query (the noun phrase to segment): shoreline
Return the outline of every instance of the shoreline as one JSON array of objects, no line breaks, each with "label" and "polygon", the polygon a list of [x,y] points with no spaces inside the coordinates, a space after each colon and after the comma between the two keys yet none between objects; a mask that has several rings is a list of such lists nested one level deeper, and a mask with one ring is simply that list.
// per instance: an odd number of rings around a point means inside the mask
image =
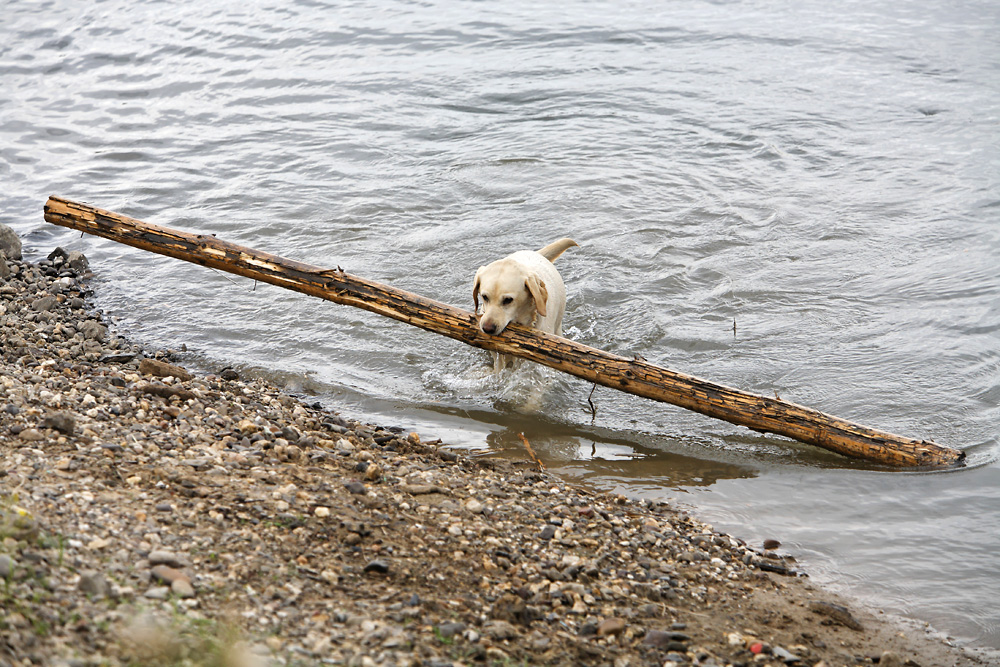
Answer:
[{"label": "shoreline", "polygon": [[0,579],[6,582],[0,619],[0,667],[36,664],[97,665],[455,665],[802,665],[830,667],[853,665],[987,665],[984,660],[924,630],[857,607],[795,575],[792,562],[719,532],[665,504],[641,502],[572,485],[537,468],[533,461],[464,456],[421,435],[352,421],[229,370],[198,376],[117,336],[87,304],[86,258],[57,252],[37,265],[7,258],[0,269]]}]

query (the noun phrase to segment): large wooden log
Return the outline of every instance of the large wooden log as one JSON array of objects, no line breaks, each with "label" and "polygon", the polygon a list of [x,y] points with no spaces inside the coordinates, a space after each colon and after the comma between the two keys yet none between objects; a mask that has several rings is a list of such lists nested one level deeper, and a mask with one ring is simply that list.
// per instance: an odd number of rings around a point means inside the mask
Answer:
[{"label": "large wooden log", "polygon": [[512,323],[498,336],[484,334],[478,327],[475,314],[415,294],[350,275],[340,269],[324,269],[223,241],[209,235],[193,234],[158,226],[63,198],[51,197],[43,208],[46,221],[150,251],[232,273],[379,314],[485,349],[527,359],[602,385],[647,398],[668,403],[759,431],[779,434],[841,454],[897,467],[947,467],[963,465],[964,452],[923,440],[916,440],[872,429],[789,402],[733,389],[651,364],[639,358],[623,357]]}]

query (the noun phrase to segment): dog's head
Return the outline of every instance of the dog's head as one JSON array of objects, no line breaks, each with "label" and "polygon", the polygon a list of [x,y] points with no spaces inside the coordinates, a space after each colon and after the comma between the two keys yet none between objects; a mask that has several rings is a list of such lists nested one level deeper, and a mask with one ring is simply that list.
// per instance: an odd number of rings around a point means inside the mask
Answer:
[{"label": "dog's head", "polygon": [[479,268],[474,279],[473,295],[476,313],[479,311],[479,297],[483,299],[483,314],[479,321],[480,330],[488,334],[495,335],[501,333],[511,321],[530,327],[534,322],[536,315],[546,316],[546,305],[548,294],[545,284],[536,273],[517,261],[507,258]]}]

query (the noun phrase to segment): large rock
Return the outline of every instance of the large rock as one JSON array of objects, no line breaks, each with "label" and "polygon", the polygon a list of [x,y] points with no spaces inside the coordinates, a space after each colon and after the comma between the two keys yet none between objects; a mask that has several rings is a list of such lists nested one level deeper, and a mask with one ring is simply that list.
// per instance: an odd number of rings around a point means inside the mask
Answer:
[{"label": "large rock", "polygon": [[78,251],[70,251],[67,256],[65,262],[72,270],[78,274],[84,274],[89,268],[89,262],[83,253]]},{"label": "large rock", "polygon": [[20,260],[22,257],[22,248],[20,240],[14,231],[7,225],[0,223],[0,253],[10,259]]}]

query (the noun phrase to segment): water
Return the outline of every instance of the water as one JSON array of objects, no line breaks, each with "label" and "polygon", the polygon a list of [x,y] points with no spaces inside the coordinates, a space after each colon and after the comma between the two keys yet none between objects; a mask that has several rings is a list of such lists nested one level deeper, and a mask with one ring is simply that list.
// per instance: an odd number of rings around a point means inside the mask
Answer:
[{"label": "water", "polygon": [[[672,498],[723,528],[753,541],[774,536],[818,579],[868,602],[931,624],[971,646],[1000,648],[1000,169],[1000,7],[991,2],[779,2],[545,3],[319,2],[29,2],[8,0],[0,13],[0,220],[23,234],[29,258],[63,244],[90,256],[100,305],[140,342],[189,350],[186,362],[216,369],[230,364],[274,379],[357,417],[416,428],[477,452],[523,457],[521,431],[551,467],[570,478],[647,497]],[[477,267],[519,248],[537,248],[565,234],[581,243],[557,262],[570,291],[565,328],[578,341],[740,388],[795,401],[860,423],[965,449],[971,465],[958,473],[897,473],[604,389],[595,391],[593,418],[587,402],[590,385],[543,369],[492,378],[485,353],[378,317],[45,225],[41,208],[50,193],[78,199],[156,223],[201,232],[310,263],[334,267],[471,309],[471,279]],[[522,408],[544,386],[538,411]]]}]

